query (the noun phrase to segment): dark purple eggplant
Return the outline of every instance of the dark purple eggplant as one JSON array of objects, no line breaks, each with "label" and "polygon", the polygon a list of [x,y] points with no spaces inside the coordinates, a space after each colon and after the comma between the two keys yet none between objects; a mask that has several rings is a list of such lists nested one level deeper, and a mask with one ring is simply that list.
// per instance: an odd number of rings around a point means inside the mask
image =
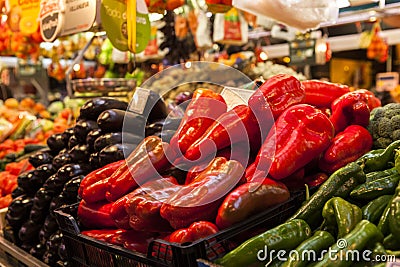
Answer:
[{"label": "dark purple eggplant", "polygon": [[22,195],[18,197],[14,199],[13,199],[8,207],[6,214],[6,222],[10,225],[15,229],[19,228],[29,217],[31,208],[32,208],[33,204],[33,198],[26,195]]},{"label": "dark purple eggplant", "polygon": [[[162,99],[159,94],[153,91],[148,91],[150,92],[142,115],[147,118],[147,122],[150,123],[166,118],[168,114],[168,109],[165,103]],[[132,106],[133,102],[131,102]]]},{"label": "dark purple eggplant", "polygon": [[108,109],[113,109],[126,110],[128,106],[128,103],[114,98],[106,97],[97,97],[99,98],[94,98],[86,102],[80,109],[80,113],[79,118],[81,119],[92,120],[96,120],[100,114],[104,111]]},{"label": "dark purple eggplant", "polygon": [[67,152],[63,153],[60,153],[56,156],[54,158],[52,163],[55,169],[58,169],[67,164],[68,164],[72,163],[72,159],[71,155]]},{"label": "dark purple eggplant", "polygon": [[97,138],[94,144],[94,150],[99,152],[100,151],[107,146],[117,144],[119,144],[123,142],[129,144],[139,144],[143,139],[142,137],[129,133],[115,132],[111,132],[113,133],[106,133]]},{"label": "dark purple eggplant", "polygon": [[68,151],[68,155],[70,156],[71,160],[71,162],[76,163],[81,163],[88,162],[90,156],[88,146],[85,144],[81,144],[83,145],[77,145],[72,148]]},{"label": "dark purple eggplant", "polygon": [[53,192],[53,196],[58,194],[61,193],[66,182],[75,177],[79,175],[85,175],[89,173],[92,169],[90,165],[86,164],[78,164],[74,163],[72,164],[68,164],[61,167],[57,172],[57,173],[49,177],[44,184],[43,187],[50,192]]},{"label": "dark purple eggplant", "polygon": [[17,177],[17,181],[18,187],[21,187],[27,194],[31,195],[35,193],[41,186],[40,182],[39,184],[40,179],[34,174],[35,170],[30,170],[32,171],[25,172],[21,174]]},{"label": "dark purple eggplant", "polygon": [[59,193],[62,189],[62,186],[64,185],[60,185],[58,181],[58,174],[56,173],[52,175],[44,182],[43,187],[44,189],[54,196],[55,195]]},{"label": "dark purple eggplant", "polygon": [[29,220],[25,222],[21,227],[18,234],[19,238],[22,242],[26,242],[35,243],[39,241],[38,239],[38,235],[41,227],[41,224],[38,224],[30,220]]},{"label": "dark purple eggplant", "polygon": [[103,134],[101,129],[99,128],[94,130],[93,130],[89,132],[86,139],[86,143],[88,146],[89,151],[92,152],[94,151],[94,144],[95,140]]},{"label": "dark purple eggplant", "polygon": [[48,208],[53,197],[53,195],[51,191],[48,191],[44,186],[37,191],[33,200],[33,205],[32,209],[36,207],[37,208],[44,209],[48,210]]},{"label": "dark purple eggplant", "polygon": [[24,251],[29,252],[38,241],[34,239],[33,241],[29,240],[27,241],[23,241],[19,247],[24,250]]},{"label": "dark purple eggplant", "polygon": [[68,147],[68,143],[71,136],[74,135],[74,127],[71,127],[67,129],[60,135],[62,135],[62,139],[66,147],[67,145]]},{"label": "dark purple eggplant", "polygon": [[42,186],[45,181],[52,175],[56,172],[58,168],[57,169],[53,167],[53,164],[43,164],[36,168],[33,173],[34,175],[31,179],[33,183]]},{"label": "dark purple eggplant", "polygon": [[68,145],[68,149],[70,149],[77,145],[86,143],[79,140],[78,139],[75,135],[72,135],[69,140]]},{"label": "dark purple eggplant", "polygon": [[46,251],[46,245],[40,242],[33,246],[29,252],[32,256],[40,260],[41,260],[43,256]]},{"label": "dark purple eggplant", "polygon": [[3,232],[4,239],[14,244],[15,245],[20,246],[21,241],[19,240],[18,235],[14,228],[10,225],[6,225],[3,229],[2,228]]},{"label": "dark purple eggplant", "polygon": [[114,144],[116,145],[111,145],[104,148],[99,152],[99,157],[100,165],[103,166],[116,161],[121,160],[125,158],[125,155],[129,155],[137,146],[138,145],[122,144]]},{"label": "dark purple eggplant", "polygon": [[53,156],[50,150],[42,150],[44,151],[39,151],[36,153],[30,156],[28,160],[31,165],[36,168],[37,167],[43,164],[52,163],[53,157]]},{"label": "dark purple eggplant", "polygon": [[33,206],[30,213],[29,220],[31,220],[36,223],[40,225],[44,222],[44,220],[49,213],[49,210],[44,208],[41,208]]},{"label": "dark purple eggplant", "polygon": [[17,187],[17,188],[13,190],[11,194],[12,198],[13,199],[14,199],[22,195],[26,194],[25,190],[20,187]]},{"label": "dark purple eggplant", "polygon": [[57,196],[55,196],[52,200],[50,204],[49,210],[52,212],[57,209],[62,207],[68,205],[75,203],[76,203],[76,199],[70,200],[72,199],[67,199],[63,193],[62,192]]},{"label": "dark purple eggplant", "polygon": [[52,153],[57,153],[66,147],[66,143],[65,145],[63,138],[62,133],[57,133],[59,134],[54,134],[50,136],[47,140],[47,144]]},{"label": "dark purple eggplant", "polygon": [[100,128],[99,127],[96,121],[92,120],[79,120],[81,121],[77,121],[76,125],[74,127],[74,134],[78,140],[82,143],[86,142],[86,138],[88,133],[93,130],[96,129]]},{"label": "dark purple eggplant", "polygon": [[115,109],[111,109],[103,112],[98,116],[97,122],[99,126],[103,132],[122,132],[122,131],[131,133],[140,136],[144,136],[145,127],[146,123],[146,117],[130,112]]},{"label": "dark purple eggplant", "polygon": [[97,169],[101,167],[99,157],[99,152],[95,152],[91,154],[89,158],[89,164],[94,168],[92,169]]},{"label": "dark purple eggplant", "polygon": [[85,175],[80,175],[73,178],[67,182],[65,184],[62,193],[65,197],[67,199],[75,202],[77,201],[78,191],[81,181],[84,179]]},{"label": "dark purple eggplant", "polygon": [[47,250],[46,251],[43,256],[41,260],[41,261],[50,266],[56,266],[60,258],[59,259],[58,253],[54,253]]},{"label": "dark purple eggplant", "polygon": [[167,130],[177,130],[181,122],[182,118],[169,118],[168,116],[168,118],[156,121],[153,123],[146,125],[146,136],[156,135],[154,134],[156,133]]}]

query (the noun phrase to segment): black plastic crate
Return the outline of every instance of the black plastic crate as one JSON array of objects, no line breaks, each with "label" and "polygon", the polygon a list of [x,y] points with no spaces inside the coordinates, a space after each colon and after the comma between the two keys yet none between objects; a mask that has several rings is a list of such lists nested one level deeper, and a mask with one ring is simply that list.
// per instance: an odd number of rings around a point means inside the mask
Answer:
[{"label": "black plastic crate", "polygon": [[170,266],[185,267],[198,266],[197,259],[203,259],[212,261],[223,256],[244,241],[254,236],[280,224],[290,217],[300,206],[305,199],[305,192],[292,193],[291,199],[254,216],[230,228],[223,230],[207,238],[188,244],[177,244],[158,239],[153,241],[149,246],[147,255],[133,252],[122,247],[100,241],[90,237],[81,234],[76,220],[70,211],[76,209],[78,203],[62,208],[55,210],[57,220],[63,233],[64,240],[71,266],[81,266],[85,267],[90,266],[96,267],[125,266]]}]

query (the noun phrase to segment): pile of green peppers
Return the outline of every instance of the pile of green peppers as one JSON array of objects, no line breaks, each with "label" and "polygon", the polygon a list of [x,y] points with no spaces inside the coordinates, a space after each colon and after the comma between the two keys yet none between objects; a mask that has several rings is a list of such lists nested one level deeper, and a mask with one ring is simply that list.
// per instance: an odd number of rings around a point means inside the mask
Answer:
[{"label": "pile of green peppers", "polygon": [[[269,230],[246,241],[224,256],[216,260],[215,264],[222,266],[280,266],[284,267],[299,266],[313,266],[317,267],[328,266],[385,266],[387,261],[395,261],[396,257],[400,257],[400,139],[389,145],[386,149],[381,149],[370,151],[355,161],[350,163],[334,172],[320,188],[306,200],[293,216],[283,223]],[[318,257],[291,257],[310,251],[315,252]],[[277,252],[286,252],[286,258]]]}]

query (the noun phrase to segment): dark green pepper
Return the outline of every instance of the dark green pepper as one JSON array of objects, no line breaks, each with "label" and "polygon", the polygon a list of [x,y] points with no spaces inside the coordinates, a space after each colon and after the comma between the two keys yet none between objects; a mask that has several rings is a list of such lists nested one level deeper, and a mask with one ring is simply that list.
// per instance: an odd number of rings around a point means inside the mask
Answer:
[{"label": "dark green pepper", "polygon": [[[302,219],[311,225],[314,225],[322,220],[322,216],[321,215],[323,207],[328,200],[334,196],[339,196],[344,198],[349,195],[352,190],[359,184],[364,183],[366,178],[365,174],[360,166],[356,162],[352,162],[334,172],[302,206],[296,212],[289,220],[296,219]],[[314,217],[319,216],[320,221],[319,219]],[[340,196],[338,194],[340,190]]]},{"label": "dark green pepper", "polygon": [[[336,251],[337,253],[333,255],[330,253],[325,253],[323,260],[314,265],[316,267],[338,267],[351,266],[353,262],[352,261],[352,251],[362,251],[369,244],[374,244],[375,242],[379,242],[383,240],[383,235],[375,225],[370,222],[366,220],[362,220],[356,225],[354,229],[340,240],[342,242],[338,242],[329,248],[330,251]],[[350,258],[345,256],[350,255]]]},{"label": "dark green pepper", "polygon": [[[301,267],[306,266],[308,262],[305,256],[311,251],[317,253],[317,254],[328,248],[335,243],[335,239],[329,232],[325,231],[316,231],[313,236],[309,238],[304,241],[295,249],[296,253],[294,254],[296,257],[289,257],[289,259],[280,266],[285,267]],[[298,256],[300,258],[295,258]]]},{"label": "dark green pepper", "polygon": [[395,152],[394,159],[394,167],[399,173],[400,171],[400,151],[398,148]]},{"label": "dark green pepper", "polygon": [[361,210],[358,206],[354,205],[339,197],[334,197],[325,203],[322,213],[324,220],[323,225],[329,229],[333,229],[333,231],[337,237],[337,238],[341,238],[350,232],[362,219],[362,214]]},{"label": "dark green pepper", "polygon": [[364,183],[356,187],[350,194],[353,199],[360,200],[371,200],[375,199],[380,196],[390,194],[394,194],[397,186],[400,180],[400,174],[394,174],[387,177],[380,178],[373,181]]},{"label": "dark green pepper", "polygon": [[387,147],[382,151],[377,153],[372,152],[366,153],[370,155],[369,157],[365,155],[358,159],[357,162],[362,163],[360,164],[364,166],[364,172],[367,173],[374,171],[384,170],[388,168],[390,166],[390,162],[394,162],[395,150],[400,147],[400,140],[397,140],[393,142]]},{"label": "dark green pepper", "polygon": [[369,203],[362,207],[362,211],[363,219],[365,219],[373,223],[374,223],[378,222],[384,211],[387,205],[392,198],[392,195],[383,195],[379,197],[369,202]]},{"label": "dark green pepper", "polygon": [[389,224],[389,216],[391,204],[391,200],[394,198],[392,197],[389,201],[384,210],[380,218],[377,226],[380,231],[381,231],[383,235],[387,235],[390,233]]},{"label": "dark green pepper", "polygon": [[388,215],[389,227],[391,234],[398,240],[400,240],[400,185],[398,185],[395,191],[395,194],[393,198],[390,203],[390,210]]},{"label": "dark green pepper", "polygon": [[400,248],[400,246],[399,239],[392,234],[390,234],[384,238],[383,242],[383,246],[388,250],[399,250]]},{"label": "dark green pepper", "polygon": [[397,174],[399,173],[395,167],[381,171],[377,171],[371,172],[366,174],[366,182],[369,182],[380,178],[387,177],[393,174]]},{"label": "dark green pepper", "polygon": [[311,230],[308,224],[304,220],[298,219],[294,219],[269,230],[246,241],[220,259],[215,260],[218,265],[233,267],[237,266],[241,267],[246,266],[256,263],[262,263],[262,261],[269,261],[271,260],[269,252],[273,250],[288,250],[296,248],[298,245],[311,236]]}]

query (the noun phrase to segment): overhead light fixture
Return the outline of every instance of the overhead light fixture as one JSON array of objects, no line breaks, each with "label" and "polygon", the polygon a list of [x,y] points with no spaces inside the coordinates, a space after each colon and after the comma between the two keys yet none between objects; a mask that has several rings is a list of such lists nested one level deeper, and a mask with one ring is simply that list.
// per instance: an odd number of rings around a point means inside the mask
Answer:
[{"label": "overhead light fixture", "polygon": [[342,8],[349,7],[350,5],[350,4],[349,0],[336,0],[336,3],[338,8]]}]

